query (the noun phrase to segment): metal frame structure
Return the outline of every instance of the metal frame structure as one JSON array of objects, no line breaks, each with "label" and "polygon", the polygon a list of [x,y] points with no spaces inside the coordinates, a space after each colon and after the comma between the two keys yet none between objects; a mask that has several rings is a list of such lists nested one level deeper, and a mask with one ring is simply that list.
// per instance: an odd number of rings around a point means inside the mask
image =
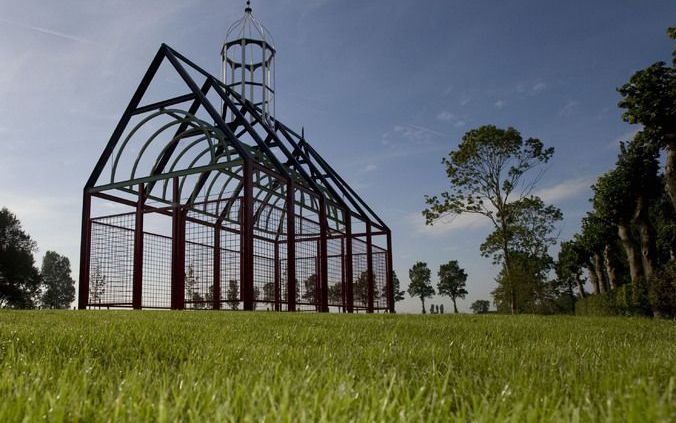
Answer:
[{"label": "metal frame structure", "polygon": [[[225,309],[295,311],[394,312],[391,230],[306,140],[304,133],[298,134],[257,105],[168,46],[163,44],[155,55],[84,187],[79,295],[79,308],[106,307],[122,308]],[[183,94],[148,101],[148,90],[156,81],[161,66],[174,74],[181,83]]]}]

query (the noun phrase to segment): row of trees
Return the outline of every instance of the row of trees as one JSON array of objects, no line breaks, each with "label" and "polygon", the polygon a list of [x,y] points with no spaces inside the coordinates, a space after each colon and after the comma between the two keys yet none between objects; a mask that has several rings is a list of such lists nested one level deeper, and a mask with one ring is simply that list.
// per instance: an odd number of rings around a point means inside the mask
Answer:
[{"label": "row of trees", "polygon": [[[457,298],[464,299],[467,294],[466,285],[467,275],[455,259],[447,263],[440,266],[438,273],[438,281],[436,293],[431,281],[431,271],[425,262],[416,262],[409,270],[409,282],[408,292],[411,297],[418,297],[421,299],[422,313],[426,314],[425,299],[431,297],[437,293],[442,296],[447,296],[452,300],[454,308],[454,312],[458,314],[457,303]],[[398,296],[403,298],[403,292]]]},{"label": "row of trees", "polygon": [[[672,66],[660,61],[635,73],[628,82],[618,90],[622,96],[619,106],[624,109],[623,119],[629,123],[641,125],[641,130],[630,140],[621,143],[619,155],[614,167],[599,178],[593,186],[592,210],[582,219],[582,229],[572,240],[562,243],[557,272],[559,278],[576,287],[580,296],[585,296],[583,285],[583,269],[587,270],[593,294],[610,296],[621,287],[627,295],[626,312],[659,315],[670,315],[676,313],[676,262],[675,258],[676,238],[676,121],[676,49]],[[668,33],[672,39],[676,39],[676,28],[671,28]],[[665,165],[661,170],[660,161],[663,152]]]},{"label": "row of trees", "polygon": [[34,255],[37,250],[37,244],[24,230],[18,218],[6,208],[1,208],[0,213],[0,308],[33,308],[40,307],[57,309],[62,308],[68,308],[75,298],[74,280],[72,279],[69,259],[52,251],[47,251],[43,259],[41,270],[36,268]]}]

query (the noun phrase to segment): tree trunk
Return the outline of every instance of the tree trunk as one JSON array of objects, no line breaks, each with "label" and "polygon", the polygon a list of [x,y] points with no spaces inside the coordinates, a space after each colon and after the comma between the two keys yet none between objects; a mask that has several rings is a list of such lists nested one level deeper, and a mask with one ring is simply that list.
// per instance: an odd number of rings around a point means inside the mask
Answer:
[{"label": "tree trunk", "polygon": [[454,309],[454,313],[457,314],[458,312],[457,306],[456,303],[456,298],[454,297],[452,298]]},{"label": "tree trunk", "polygon": [[593,265],[590,265],[587,270],[588,270],[589,277],[592,287],[592,293],[594,294],[598,294],[600,293],[600,289],[599,282],[597,274]]},{"label": "tree trunk", "polygon": [[425,303],[424,297],[421,297],[422,307],[422,314],[426,314]]},{"label": "tree trunk", "polygon": [[577,278],[576,276],[576,281],[577,287],[579,291],[580,295],[581,298],[585,298],[586,296],[583,285],[583,281],[581,280],[579,276]]},{"label": "tree trunk", "polygon": [[676,210],[676,134],[670,134],[667,136],[666,151],[666,159],[664,175],[665,189],[671,200],[673,209]]},{"label": "tree trunk", "polygon": [[599,286],[599,292],[604,293],[608,291],[608,286],[606,276],[602,265],[602,261],[600,256],[598,253],[594,253],[592,259],[593,257],[593,261],[594,271],[595,271]]},{"label": "tree trunk", "polygon": [[641,255],[641,259],[645,276],[649,282],[655,274],[655,257],[656,253],[654,229],[650,221],[648,214],[648,206],[643,196],[638,196],[635,217],[635,221],[639,231]]},{"label": "tree trunk", "polygon": [[622,243],[626,253],[630,271],[630,275],[634,296],[638,293],[640,281],[644,276],[641,260],[638,253],[635,241],[632,236],[629,226],[626,222],[618,222],[618,235]]},{"label": "tree trunk", "polygon": [[618,279],[616,269],[613,260],[612,253],[610,249],[610,245],[606,245],[604,249],[604,262],[608,279],[610,289],[614,289],[618,287]]}]

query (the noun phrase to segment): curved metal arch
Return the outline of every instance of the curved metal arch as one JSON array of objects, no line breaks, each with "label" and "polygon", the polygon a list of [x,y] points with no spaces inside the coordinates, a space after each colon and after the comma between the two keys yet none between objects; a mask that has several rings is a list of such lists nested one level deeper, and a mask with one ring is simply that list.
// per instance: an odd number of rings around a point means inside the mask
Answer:
[{"label": "curved metal arch", "polygon": [[[163,125],[152,134],[144,143],[135,160],[130,179],[134,179],[136,170],[143,154],[151,143],[163,132],[167,129],[180,124],[184,123],[192,126],[193,130],[187,130],[176,136],[163,148],[160,155],[164,153],[170,145],[190,136],[196,135],[195,130],[202,132],[212,145],[211,136],[222,142],[225,142],[225,135],[219,129],[196,117],[195,115],[180,109],[162,109],[151,114],[140,121],[134,126],[120,146],[114,159],[111,171],[111,183],[115,183],[115,177],[120,160],[130,141],[142,127],[155,118],[166,115],[170,116],[175,119]],[[177,118],[176,115],[182,115],[184,118]],[[155,163],[156,165],[159,160],[159,156]]]}]

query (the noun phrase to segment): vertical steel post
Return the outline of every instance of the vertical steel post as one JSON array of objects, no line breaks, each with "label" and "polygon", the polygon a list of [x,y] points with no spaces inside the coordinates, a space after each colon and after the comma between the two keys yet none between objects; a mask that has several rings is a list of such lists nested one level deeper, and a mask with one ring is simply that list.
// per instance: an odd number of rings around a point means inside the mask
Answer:
[{"label": "vertical steel post", "polygon": [[138,185],[138,196],[135,215],[134,244],[133,263],[132,298],[132,305],[133,309],[142,309],[142,293],[143,271],[144,235],[144,200],[145,196],[144,187],[144,182]]},{"label": "vertical steel post", "polygon": [[353,279],[353,265],[352,242],[352,233],[351,216],[349,210],[345,210],[345,261],[346,305],[347,312],[354,313]]},{"label": "vertical steel post", "polygon": [[366,222],[367,262],[367,272],[368,292],[368,296],[367,313],[374,313],[374,279],[373,264],[372,233],[371,222]]},{"label": "vertical steel post", "polygon": [[274,311],[281,311],[281,291],[280,287],[281,279],[281,270],[279,250],[279,242],[275,241],[274,244],[274,280],[273,284],[274,290]]},{"label": "vertical steel post", "polygon": [[295,242],[295,189],[293,180],[289,178],[287,185],[286,199],[287,239],[287,293],[288,311],[296,311],[296,265]]},{"label": "vertical steel post", "polygon": [[347,290],[346,277],[346,271],[345,262],[346,264],[345,255],[345,239],[340,237],[341,245],[341,250],[340,248],[341,254],[341,312],[346,312],[347,307],[346,306],[346,294]]},{"label": "vertical steel post", "polygon": [[185,302],[185,220],[181,204],[179,178],[174,176],[173,183],[172,231],[172,275],[171,303],[172,309],[184,310]]},{"label": "vertical steel post", "polygon": [[392,235],[390,230],[388,228],[387,233],[387,252],[386,256],[387,264],[386,268],[387,270],[386,281],[387,285],[387,289],[388,311],[391,313],[395,313],[394,289],[393,280],[393,263],[392,240]]},{"label": "vertical steel post", "polygon": [[220,223],[217,223],[214,229],[213,258],[213,274],[212,297],[212,309],[217,310],[221,309],[221,227]]},{"label": "vertical steel post", "polygon": [[327,238],[328,234],[328,223],[326,201],[323,196],[320,200],[320,214],[319,218],[320,224],[320,235],[318,252],[319,256],[319,288],[320,312],[329,312],[328,299],[328,242]]},{"label": "vertical steel post", "polygon": [[240,232],[240,250],[241,248],[240,261],[241,296],[243,303],[243,310],[254,310],[254,244],[253,239],[254,233],[253,229],[254,225],[253,218],[253,163],[249,160],[245,160],[243,167],[243,180],[242,184],[243,188],[242,193],[243,195],[240,208],[241,213]]},{"label": "vertical steel post", "polygon": [[87,193],[85,188],[83,195],[82,217],[81,240],[80,265],[78,300],[78,309],[86,309],[89,301],[89,286],[91,247],[91,195]]}]

